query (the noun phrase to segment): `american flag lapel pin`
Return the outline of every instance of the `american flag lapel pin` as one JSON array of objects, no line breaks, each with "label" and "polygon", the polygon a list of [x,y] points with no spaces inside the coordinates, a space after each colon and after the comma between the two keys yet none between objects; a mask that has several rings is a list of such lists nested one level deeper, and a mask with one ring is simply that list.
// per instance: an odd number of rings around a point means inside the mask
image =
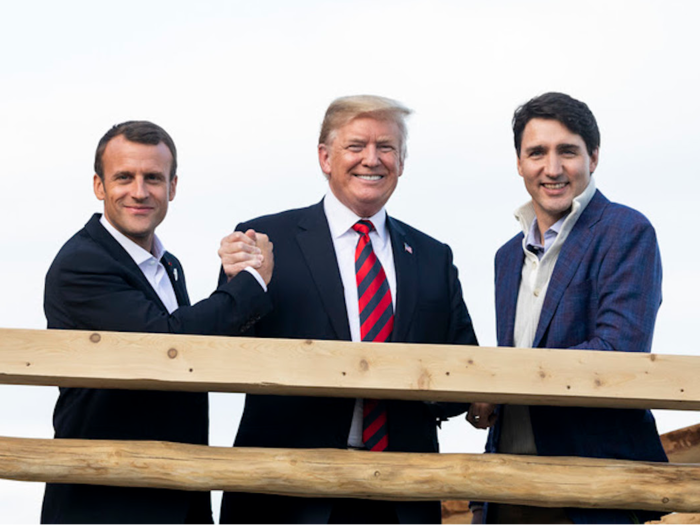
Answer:
[{"label": "american flag lapel pin", "polygon": [[405,242],[404,243],[404,250],[410,254],[412,255],[413,254],[413,250],[412,247]]}]

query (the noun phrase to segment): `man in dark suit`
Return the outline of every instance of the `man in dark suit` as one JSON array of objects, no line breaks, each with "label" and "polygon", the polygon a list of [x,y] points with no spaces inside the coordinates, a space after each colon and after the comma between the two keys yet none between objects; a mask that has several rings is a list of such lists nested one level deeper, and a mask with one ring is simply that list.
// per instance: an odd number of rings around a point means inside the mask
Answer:
[{"label": "man in dark suit", "polygon": [[[403,170],[406,147],[406,129],[404,118],[411,112],[395,101],[373,95],[340,98],[329,106],[322,127],[318,149],[320,165],[329,182],[329,191],[319,204],[260,218],[238,226],[239,231],[250,228],[267,233],[275,245],[276,273],[268,288],[275,310],[252,329],[251,335],[266,337],[477,345],[449,247],[387,215],[384,207],[396,187]],[[410,452],[438,452],[437,424],[441,418],[464,411],[466,407],[416,402],[248,395],[235,446],[257,447],[365,449]],[[221,522],[258,523],[440,523],[440,502],[393,502],[345,499],[304,498],[228,493],[223,498]]]},{"label": "man in dark suit", "polygon": [[[531,100],[516,110],[513,122],[518,170],[532,199],[515,212],[523,231],[504,245],[495,256],[495,276],[498,345],[505,346],[640,352],[650,352],[656,315],[661,302],[661,261],[654,228],[641,213],[610,201],[596,189],[592,175],[598,164],[600,137],[595,117],[585,104],[561,93],[548,93]],[[487,452],[666,461],[652,414],[647,410],[529,406],[501,406],[473,403],[467,419],[481,429],[495,422],[488,439]],[[653,512],[591,509],[557,509],[487,504],[486,521],[497,523],[634,523],[651,519]]]},{"label": "man in dark suit", "polygon": [[[46,277],[45,310],[49,328],[60,329],[222,335],[237,335],[271,310],[271,302],[265,290],[273,269],[272,247],[265,235],[234,233],[223,239],[221,250],[226,279],[210,297],[190,307],[182,266],[173,255],[165,251],[155,232],[175,195],[177,159],[175,146],[170,136],[159,126],[146,121],[131,121],[112,127],[98,144],[95,160],[94,190],[98,199],[104,201],[104,215],[95,214],[86,225],[61,248]],[[54,414],[55,438],[157,440],[207,445],[208,441],[208,396],[204,393],[61,388]],[[43,523],[212,523],[210,493],[137,488],[60,484],[47,484],[42,511]],[[252,268],[240,272],[244,265]]]}]

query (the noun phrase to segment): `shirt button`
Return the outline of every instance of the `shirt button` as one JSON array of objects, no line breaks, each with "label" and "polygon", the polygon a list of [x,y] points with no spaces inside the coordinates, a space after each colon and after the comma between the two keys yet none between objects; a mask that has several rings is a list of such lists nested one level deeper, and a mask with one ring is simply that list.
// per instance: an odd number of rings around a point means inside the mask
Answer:
[{"label": "shirt button", "polygon": [[535,289],[533,293],[535,297],[538,297],[540,293],[540,289]]}]

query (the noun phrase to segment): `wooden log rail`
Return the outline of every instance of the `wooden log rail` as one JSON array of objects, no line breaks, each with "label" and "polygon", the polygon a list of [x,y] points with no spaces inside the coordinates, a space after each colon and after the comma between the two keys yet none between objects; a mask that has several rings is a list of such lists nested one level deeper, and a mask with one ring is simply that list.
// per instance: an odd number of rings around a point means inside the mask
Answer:
[{"label": "wooden log rail", "polygon": [[688,427],[683,428],[661,435],[661,441],[664,448],[670,461],[676,463],[700,463],[700,424],[696,424]]},{"label": "wooden log rail", "polygon": [[129,333],[0,329],[0,383],[57,386],[258,393],[270,394],[409,399],[433,401],[485,401],[502,403],[631,408],[700,409],[700,357],[619,352],[497,348],[439,345],[356,343],[333,341],[287,340]]},{"label": "wooden log rail", "polygon": [[576,458],[465,454],[378,453],[337,450],[300,450],[210,447],[158,442],[55,440],[0,438],[0,477],[17,480],[63,482],[126,486],[140,486],[203,491],[218,490],[282,494],[299,496],[348,497],[394,500],[468,499],[527,504],[549,507],[631,508],[664,511],[700,512],[700,465],[682,466],[671,464]]},{"label": "wooden log rail", "polygon": [[[282,340],[126,333],[0,329],[0,384],[228,392],[407,399],[434,401],[485,401],[506,403],[631,408],[700,409],[700,357],[613,352],[469,347],[465,346],[356,343],[329,341]],[[233,449],[167,443],[0,438],[0,479],[210,490],[246,491],[307,496],[395,499],[468,499],[562,507],[625,508],[689,512],[700,512],[700,466],[575,458],[492,455],[369,453],[334,450]]]}]

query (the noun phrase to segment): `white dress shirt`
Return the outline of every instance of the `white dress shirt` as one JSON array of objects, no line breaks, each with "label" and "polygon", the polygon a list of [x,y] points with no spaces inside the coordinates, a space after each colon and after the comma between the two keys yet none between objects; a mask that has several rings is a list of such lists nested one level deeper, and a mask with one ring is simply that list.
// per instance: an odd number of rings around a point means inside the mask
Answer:
[{"label": "white dress shirt", "polygon": [[[158,237],[154,234],[152,253],[147,251],[117,230],[109,222],[104,215],[100,218],[100,222],[105,228],[125,250],[131,257],[138,266],[161,300],[170,314],[177,309],[178,305],[174,289],[172,284],[163,265],[160,260],[166,251]],[[177,274],[173,275],[177,280]]]},{"label": "white dress shirt", "polygon": [[[385,272],[392,297],[392,305],[396,310],[396,274],[390,236],[386,223],[387,214],[384,208],[370,218],[359,217],[339,201],[329,188],[324,200],[324,210],[329,226],[343,286],[348,320],[352,341],[361,342],[359,307],[355,267],[355,250],[361,234],[351,229],[356,222],[362,219],[371,221],[375,228],[369,234],[373,249]],[[363,400],[359,398],[356,402],[348,441],[348,445],[354,447],[362,447]]]}]

